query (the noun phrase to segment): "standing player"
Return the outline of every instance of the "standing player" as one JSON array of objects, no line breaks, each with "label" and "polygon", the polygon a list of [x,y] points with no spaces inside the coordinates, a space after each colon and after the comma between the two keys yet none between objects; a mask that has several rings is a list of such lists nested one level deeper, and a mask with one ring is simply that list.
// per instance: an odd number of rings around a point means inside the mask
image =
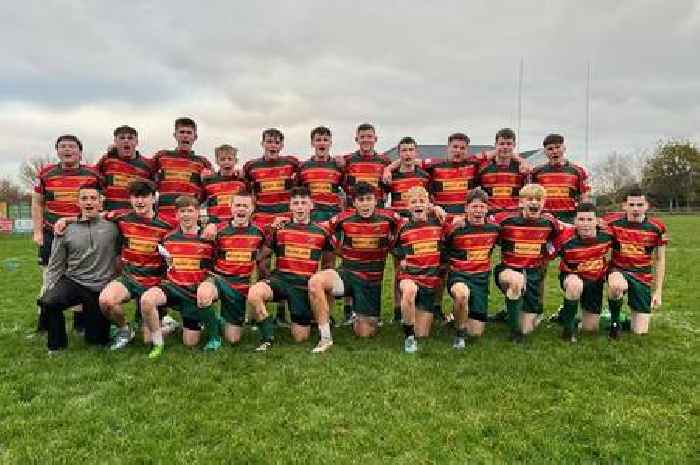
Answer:
[{"label": "standing player", "polygon": [[176,119],[173,135],[177,143],[176,150],[160,150],[153,158],[153,162],[158,193],[158,218],[167,223],[174,228],[178,226],[175,202],[180,195],[189,195],[200,201],[204,200],[204,192],[202,186],[202,177],[210,172],[212,167],[206,158],[195,154],[192,148],[194,143],[197,139],[197,127],[194,120],[184,117]]},{"label": "standing player", "polygon": [[533,169],[531,175],[531,182],[543,186],[546,193],[544,211],[553,215],[561,221],[571,224],[574,218],[577,204],[581,202],[588,202],[590,188],[588,184],[588,176],[585,169],[565,159],[566,149],[564,142],[564,137],[558,134],[550,134],[542,141],[548,162]]},{"label": "standing player", "polygon": [[164,349],[163,333],[160,326],[158,307],[167,306],[173,308],[181,313],[183,322],[183,344],[189,347],[197,346],[201,336],[201,321],[205,321],[209,339],[205,349],[210,350],[217,350],[221,344],[219,333],[219,320],[212,306],[198,307],[197,287],[208,275],[213,255],[213,244],[200,238],[198,228],[199,203],[194,197],[183,195],[175,199],[176,215],[179,225],[162,240],[162,250],[168,262],[166,277],[158,286],[149,288],[141,297],[141,308],[143,319],[149,330],[153,347],[148,356],[151,360],[160,357]]},{"label": "standing player", "polygon": [[128,212],[132,207],[128,187],[133,180],[153,180],[153,168],[151,160],[144,158],[136,149],[138,145],[138,132],[130,126],[120,126],[113,131],[114,139],[113,146],[98,162],[96,166],[105,183],[105,192],[104,210],[110,212]]},{"label": "standing player", "polygon": [[604,282],[608,264],[607,256],[611,248],[612,240],[611,236],[597,227],[596,209],[592,203],[584,202],[577,206],[574,222],[575,230],[567,230],[569,238],[563,240],[558,253],[561,258],[559,282],[564,293],[564,305],[559,317],[563,326],[562,339],[572,342],[576,342],[578,308],[580,303],[583,309],[582,327],[586,331],[597,331],[602,304]]},{"label": "standing player", "polygon": [[479,171],[475,184],[481,187],[488,195],[489,208],[491,212],[508,211],[517,211],[519,202],[519,191],[526,183],[527,177],[523,172],[523,164],[520,158],[515,156],[514,152],[516,136],[513,130],[509,128],[504,128],[496,132],[494,157],[484,166]]},{"label": "standing player", "polygon": [[221,315],[225,323],[224,330],[224,338],[233,345],[240,341],[246,314],[246,303],[252,274],[255,268],[256,259],[265,242],[265,237],[261,229],[249,222],[254,209],[253,195],[243,190],[233,194],[231,206],[231,218],[216,235],[213,270],[211,277],[200,284],[197,293],[199,307],[207,307],[217,300],[221,301]]},{"label": "standing player", "polygon": [[[290,208],[293,219],[272,230],[269,243],[263,250],[257,263],[262,267],[261,274],[266,277],[265,259],[274,252],[276,256],[276,267],[268,279],[259,281],[251,287],[248,293],[248,302],[254,310],[260,329],[262,341],[256,351],[263,352],[268,350],[272,345],[274,337],[274,324],[265,307],[266,302],[284,299],[289,303],[291,319],[291,333],[294,340],[300,342],[308,339],[313,316],[310,308],[308,286],[310,277],[317,272],[323,252],[331,247],[327,231],[311,221],[310,216],[313,205],[309,191],[304,187],[294,187],[291,192]],[[322,334],[331,333],[328,324],[322,325],[319,320],[319,328]]]},{"label": "standing player", "polygon": [[331,294],[352,297],[355,315],[353,327],[356,336],[369,337],[375,334],[381,311],[381,289],[386,259],[394,241],[400,220],[393,212],[376,209],[377,201],[374,187],[366,182],[360,182],[355,185],[354,209],[345,211],[331,220],[330,226],[334,247],[340,251],[342,262],[338,271],[331,269],[322,270],[309,280],[309,295],[319,328],[328,328],[321,331],[321,340],[313,352],[324,352],[333,344],[328,325]]},{"label": "standing player", "polygon": [[609,231],[613,237],[613,246],[612,259],[608,281],[609,304],[611,316],[610,338],[619,338],[620,328],[620,315],[623,297],[626,292],[631,312],[631,330],[633,334],[642,335],[648,333],[651,314],[651,310],[658,308],[662,303],[662,293],[665,274],[665,251],[668,240],[665,225],[657,218],[648,218],[646,214],[649,207],[645,194],[640,188],[636,187],[628,193],[624,206],[625,214],[607,218]]},{"label": "standing player", "polygon": [[215,221],[223,223],[228,223],[232,217],[232,198],[236,193],[247,190],[247,184],[244,179],[240,178],[235,171],[237,159],[238,150],[230,145],[225,144],[215,148],[215,156],[216,162],[219,168],[218,172],[204,177],[203,182],[203,187],[205,194],[205,204],[207,208],[207,216],[209,221]]},{"label": "standing player", "polygon": [[384,169],[391,163],[384,155],[375,152],[375,146],[378,139],[374,126],[368,123],[364,123],[357,126],[355,141],[358,145],[358,150],[345,157],[345,180],[344,189],[347,196],[347,204],[352,204],[356,195],[355,188],[358,183],[364,182],[372,186],[378,207],[383,209],[387,188],[382,179]]},{"label": "standing player", "polygon": [[404,193],[404,199],[412,216],[398,231],[394,256],[399,264],[396,268],[399,285],[400,307],[403,318],[403,327],[405,336],[404,351],[412,354],[418,350],[417,338],[429,336],[432,320],[436,288],[442,284],[439,274],[443,240],[443,227],[437,219],[429,216],[430,204],[428,193],[423,186],[414,186]]},{"label": "standing player", "polygon": [[482,336],[488,314],[489,278],[491,271],[491,254],[499,238],[500,227],[494,224],[485,222],[488,212],[488,196],[481,188],[475,188],[466,197],[466,217],[463,225],[456,223],[446,228],[445,241],[445,255],[447,259],[449,273],[447,279],[447,288],[454,301],[455,324],[457,332],[453,345],[454,348],[460,350],[465,348],[465,338]]},{"label": "standing player", "polygon": [[545,200],[545,191],[542,186],[535,184],[528,184],[519,191],[521,212],[517,213],[504,212],[496,216],[496,220],[501,226],[499,241],[501,248],[501,263],[496,265],[494,273],[497,285],[506,297],[507,322],[511,331],[511,341],[522,342],[527,334],[533,331],[543,310],[541,281],[543,277],[543,269],[549,257],[549,250],[561,231],[559,222],[552,216],[542,213]]},{"label": "standing player", "polygon": [[[57,138],[55,148],[59,163],[46,165],[38,173],[34,188],[31,207],[33,226],[33,239],[39,248],[38,253],[38,261],[44,275],[50,256],[54,237],[53,230],[55,222],[61,217],[76,217],[80,215],[80,209],[78,205],[78,191],[82,185],[93,185],[101,189],[102,181],[96,170],[81,163],[83,146],[81,142],[76,136],[67,134]],[[47,329],[45,317],[39,310],[37,331],[42,332]],[[74,328],[79,331],[83,331],[82,315],[79,311],[74,316]],[[45,277],[40,294],[45,292]]]}]

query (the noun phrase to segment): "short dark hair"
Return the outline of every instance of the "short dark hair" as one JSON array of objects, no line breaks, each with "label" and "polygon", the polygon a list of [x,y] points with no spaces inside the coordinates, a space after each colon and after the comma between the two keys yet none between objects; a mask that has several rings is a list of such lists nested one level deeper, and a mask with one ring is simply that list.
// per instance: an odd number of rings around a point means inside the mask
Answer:
[{"label": "short dark hair", "polygon": [[464,141],[468,146],[470,142],[470,139],[466,134],[458,132],[459,133],[454,133],[449,136],[448,139],[448,146],[452,141],[456,140],[459,140]]},{"label": "short dark hair", "polygon": [[78,189],[78,192],[82,190],[96,190],[98,193],[102,193],[102,189],[99,183],[95,181],[89,181],[80,185]]},{"label": "short dark hair", "polygon": [[375,128],[372,124],[368,123],[363,123],[359,125],[358,125],[356,130],[356,134],[362,131],[368,131],[370,130],[376,133],[376,129]]},{"label": "short dark hair", "polygon": [[505,139],[509,139],[515,141],[516,139],[516,135],[514,131],[510,128],[502,128],[496,133],[495,137],[495,141],[497,142],[499,138]]},{"label": "short dark hair", "polygon": [[304,186],[296,186],[298,187],[293,187],[290,192],[290,199],[296,197],[310,197],[311,195],[309,190],[308,187]]},{"label": "short dark hair", "polygon": [[625,197],[625,198],[630,197],[646,197],[646,192],[638,185],[634,185],[629,188]]},{"label": "short dark hair", "polygon": [[397,147],[400,147],[401,145],[408,144],[417,145],[415,139],[409,136],[405,136],[407,137],[403,137],[399,142]]},{"label": "short dark hair", "polygon": [[356,198],[365,195],[375,195],[375,191],[373,187],[368,183],[364,181],[360,181],[355,185],[354,192],[354,197]]},{"label": "short dark hair", "polygon": [[70,134],[65,134],[58,137],[55,144],[55,148],[58,149],[58,146],[60,142],[67,141],[71,141],[75,142],[78,146],[80,151],[82,152],[83,148],[82,142],[79,140],[77,136]]},{"label": "short dark hair", "polygon": [[279,129],[275,128],[267,128],[269,129],[265,129],[262,133],[261,140],[264,141],[266,137],[276,138],[277,139],[281,142],[285,141],[284,140],[284,134]]},{"label": "short dark hair", "polygon": [[564,142],[564,138],[561,134],[551,133],[546,136],[543,141],[543,147],[545,147],[551,144],[563,144]]},{"label": "short dark hair", "polygon": [[579,204],[578,204],[576,208],[576,213],[583,213],[592,212],[597,215],[597,209],[593,203],[589,202],[583,202]]},{"label": "short dark hair", "polygon": [[313,142],[313,140],[316,135],[332,137],[332,134],[330,129],[324,126],[318,126],[311,130],[310,134],[310,138]]},{"label": "short dark hair", "polygon": [[195,121],[191,118],[187,117],[180,117],[175,120],[175,122],[174,126],[176,130],[179,127],[192,127],[195,131],[197,130],[197,126]]},{"label": "short dark hair", "polygon": [[189,207],[193,207],[198,208],[199,204],[198,200],[194,197],[190,195],[181,195],[176,198],[175,203],[176,209],[179,209]]},{"label": "short dark hair", "polygon": [[142,196],[154,195],[156,192],[156,184],[149,180],[137,180],[129,183],[128,188],[128,194],[131,196],[144,197]]},{"label": "short dark hair", "polygon": [[467,193],[466,198],[466,203],[467,205],[475,201],[480,201],[488,204],[488,193],[479,187],[476,187]]},{"label": "short dark hair", "polygon": [[134,137],[138,137],[138,133],[136,129],[127,125],[123,125],[118,127],[113,131],[113,136],[116,137],[121,134],[133,135]]}]

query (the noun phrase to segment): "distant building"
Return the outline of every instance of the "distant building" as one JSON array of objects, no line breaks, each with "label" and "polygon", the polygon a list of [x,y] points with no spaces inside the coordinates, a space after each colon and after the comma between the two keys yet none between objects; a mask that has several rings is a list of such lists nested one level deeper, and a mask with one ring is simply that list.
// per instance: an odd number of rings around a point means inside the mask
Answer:
[{"label": "distant building", "polygon": [[[446,158],[446,152],[447,146],[443,144],[429,145],[420,143],[417,147],[422,159],[442,159]],[[542,149],[522,151],[520,155],[524,158],[526,158],[532,167],[545,162],[546,158]],[[477,154],[484,151],[493,150],[495,146],[489,145],[469,145],[469,154]],[[398,159],[398,145],[384,152],[386,156],[393,160]]]}]

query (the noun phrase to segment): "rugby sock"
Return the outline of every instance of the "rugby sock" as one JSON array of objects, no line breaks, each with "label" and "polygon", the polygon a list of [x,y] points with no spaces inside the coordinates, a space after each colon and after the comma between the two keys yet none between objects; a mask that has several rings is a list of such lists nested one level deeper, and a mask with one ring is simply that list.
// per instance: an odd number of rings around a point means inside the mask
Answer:
[{"label": "rugby sock", "polygon": [[507,313],[506,318],[506,322],[511,330],[512,331],[520,331],[519,322],[519,317],[523,304],[523,299],[521,298],[514,300],[506,298],[506,309]]},{"label": "rugby sock", "polygon": [[460,338],[465,338],[466,336],[466,330],[464,329],[458,329],[456,332],[456,336]]},{"label": "rugby sock", "polygon": [[259,324],[259,330],[261,335],[262,341],[268,342],[272,342],[274,335],[274,331],[275,323],[273,317],[269,316],[263,320]]},{"label": "rugby sock", "polygon": [[399,306],[395,306],[394,309],[394,320],[396,321],[400,321],[402,318],[401,307]]},{"label": "rugby sock", "polygon": [[619,324],[620,320],[620,316],[623,302],[622,299],[616,300],[609,299],[609,306],[611,322]]},{"label": "rugby sock", "polygon": [[319,324],[318,327],[320,335],[322,339],[332,339],[332,337],[329,323],[324,323],[326,324]]},{"label": "rugby sock", "polygon": [[199,309],[199,311],[202,315],[207,332],[209,340],[215,339],[220,337],[220,322],[213,305],[207,306],[209,307]]},{"label": "rugby sock", "polygon": [[347,304],[347,302],[344,306],[344,315],[346,320],[351,318],[353,310],[353,308],[352,304]]},{"label": "rugby sock", "polygon": [[153,345],[162,345],[164,344],[163,339],[162,330],[159,328],[151,333],[151,341]]},{"label": "rugby sock", "polygon": [[403,328],[405,336],[406,337],[414,336],[415,334],[414,329],[414,325],[412,324],[403,324]]},{"label": "rugby sock", "polygon": [[578,311],[578,307],[579,301],[575,300],[564,299],[564,303],[563,308],[560,313],[562,322],[564,327],[568,330],[572,332],[575,330],[576,324],[576,316]]}]

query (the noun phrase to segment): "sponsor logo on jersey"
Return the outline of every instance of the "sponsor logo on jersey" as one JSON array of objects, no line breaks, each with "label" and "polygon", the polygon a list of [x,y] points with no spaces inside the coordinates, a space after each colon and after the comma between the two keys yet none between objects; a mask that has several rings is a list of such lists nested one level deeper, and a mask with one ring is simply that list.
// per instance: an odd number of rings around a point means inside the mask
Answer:
[{"label": "sponsor logo on jersey", "polygon": [[277,192],[284,191],[285,185],[285,180],[272,180],[270,181],[260,181],[260,186],[261,192]]},{"label": "sponsor logo on jersey", "polygon": [[170,181],[184,181],[189,182],[191,177],[192,173],[188,171],[170,170],[165,170],[165,180]]},{"label": "sponsor logo on jersey", "polygon": [[514,248],[514,253],[519,256],[523,256],[538,257],[541,252],[541,244],[537,243],[515,243]]},{"label": "sponsor logo on jersey", "polygon": [[365,182],[372,186],[376,188],[379,184],[379,180],[375,177],[359,175],[355,177],[357,183],[358,182]]},{"label": "sponsor logo on jersey", "polygon": [[621,243],[621,254],[624,256],[640,256],[645,255],[645,246],[631,243]]},{"label": "sponsor logo on jersey", "polygon": [[194,258],[174,257],[172,260],[172,266],[175,270],[182,271],[195,271],[200,270],[200,259]]},{"label": "sponsor logo on jersey", "polygon": [[508,186],[496,186],[492,188],[493,193],[493,197],[510,197],[512,193],[512,187]]},{"label": "sponsor logo on jersey", "polygon": [[227,250],[225,254],[225,260],[229,262],[250,262],[252,259],[252,254],[250,250],[239,249],[237,250]]},{"label": "sponsor logo on jersey", "polygon": [[128,238],[129,249],[140,252],[151,253],[155,251],[158,243],[151,241],[142,239],[132,238]]},{"label": "sponsor logo on jersey", "polygon": [[443,181],[442,185],[443,191],[450,192],[459,192],[467,190],[467,180],[456,180],[454,181]]},{"label": "sponsor logo on jersey", "polygon": [[436,241],[420,241],[412,244],[414,255],[424,255],[438,252],[438,245]]},{"label": "sponsor logo on jersey", "polygon": [[579,263],[577,270],[580,272],[596,272],[601,270],[604,266],[604,261],[601,259],[592,259],[594,260],[589,260]]},{"label": "sponsor logo on jersey", "polygon": [[352,244],[353,248],[360,249],[375,249],[379,248],[379,238],[363,237],[352,237]]},{"label": "sponsor logo on jersey", "polygon": [[130,174],[112,174],[112,182],[113,186],[118,187],[126,187],[137,177]]},{"label": "sponsor logo on jersey", "polygon": [[222,206],[230,206],[232,201],[232,194],[218,194],[216,197],[217,201],[217,205]]},{"label": "sponsor logo on jersey", "polygon": [[486,248],[484,249],[471,249],[467,251],[467,260],[478,262],[489,261],[489,255],[490,249]]},{"label": "sponsor logo on jersey", "polygon": [[311,259],[311,249],[305,247],[301,247],[292,245],[285,245],[284,252],[284,256],[286,257],[300,259]]},{"label": "sponsor logo on jersey", "polygon": [[310,182],[309,185],[309,189],[312,194],[317,193],[329,193],[332,191],[331,186],[331,184],[327,182]]},{"label": "sponsor logo on jersey", "polygon": [[53,199],[56,201],[77,202],[78,198],[78,191],[53,191]]},{"label": "sponsor logo on jersey", "polygon": [[545,186],[546,197],[555,198],[568,198],[570,193],[569,187],[565,186]]}]

